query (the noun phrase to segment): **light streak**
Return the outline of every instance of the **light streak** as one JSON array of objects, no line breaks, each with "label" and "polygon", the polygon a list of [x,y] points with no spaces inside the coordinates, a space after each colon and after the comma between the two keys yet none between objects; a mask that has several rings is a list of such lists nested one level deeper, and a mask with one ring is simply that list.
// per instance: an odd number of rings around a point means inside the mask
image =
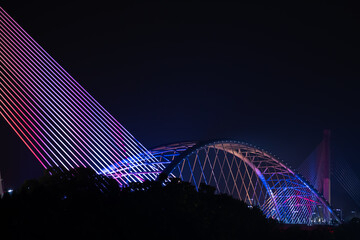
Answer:
[{"label": "light streak", "polygon": [[[140,182],[146,180],[155,180],[159,172],[159,168],[165,168],[161,162],[155,165],[149,164],[158,162],[144,146],[140,143],[75,80],[30,36],[0,7],[0,55],[1,65],[0,100],[1,114],[39,161],[46,168],[56,166],[61,166],[66,169],[74,168],[79,166],[90,167],[98,173],[110,175],[122,185],[128,182]],[[120,163],[126,163],[126,167]]]}]

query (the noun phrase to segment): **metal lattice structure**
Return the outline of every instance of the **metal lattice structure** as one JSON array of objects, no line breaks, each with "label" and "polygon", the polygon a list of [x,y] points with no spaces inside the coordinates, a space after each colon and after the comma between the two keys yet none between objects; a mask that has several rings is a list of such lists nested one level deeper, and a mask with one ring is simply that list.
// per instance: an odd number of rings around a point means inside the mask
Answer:
[{"label": "metal lattice structure", "polygon": [[201,182],[216,187],[217,193],[224,193],[240,199],[253,206],[259,206],[267,217],[277,219],[285,223],[298,224],[329,224],[338,220],[326,200],[308,183],[301,177],[279,160],[267,152],[241,142],[223,140],[204,143],[194,142],[186,142],[159,147],[152,150],[153,155],[166,166],[162,173],[167,175],[171,174],[193,184],[198,189]]}]

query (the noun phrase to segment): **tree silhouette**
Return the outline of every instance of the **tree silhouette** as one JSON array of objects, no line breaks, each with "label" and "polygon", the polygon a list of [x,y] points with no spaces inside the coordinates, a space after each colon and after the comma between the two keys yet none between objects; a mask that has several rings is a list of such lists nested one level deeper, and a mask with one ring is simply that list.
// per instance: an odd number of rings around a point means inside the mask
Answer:
[{"label": "tree silhouette", "polygon": [[25,181],[21,187],[11,195],[7,194],[0,200],[0,219],[1,233],[8,239],[135,239],[153,238],[160,239],[282,239],[345,239],[352,234],[359,234],[359,221],[355,220],[347,225],[336,228],[319,228],[312,231],[305,231],[296,226],[285,228],[274,220],[266,218],[258,207],[250,207],[245,203],[224,194],[215,194],[215,188],[201,183],[198,192],[192,184],[174,178],[167,181],[146,181],[142,183],[133,183],[121,189],[114,179],[97,174],[91,170],[83,168],[79,168],[68,171],[60,169],[49,169],[41,178]]}]

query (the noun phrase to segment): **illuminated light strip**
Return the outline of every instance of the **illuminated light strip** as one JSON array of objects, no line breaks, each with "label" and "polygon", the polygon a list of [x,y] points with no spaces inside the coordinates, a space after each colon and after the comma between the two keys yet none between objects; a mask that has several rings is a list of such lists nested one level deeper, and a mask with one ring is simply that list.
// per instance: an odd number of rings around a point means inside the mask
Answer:
[{"label": "illuminated light strip", "polygon": [[[76,85],[80,87],[80,92],[82,88],[82,90],[87,94],[84,94],[86,97],[92,99],[96,106],[106,112],[107,116],[111,119],[115,120],[116,124],[119,125],[120,125],[120,130],[122,131],[124,130],[127,135],[130,135],[133,139],[129,139],[134,142],[133,140],[134,139],[138,144],[136,145],[139,145],[144,149],[146,154],[149,156],[150,156],[148,151],[134,138],[133,137],[130,133],[117,122],[116,119],[115,119],[99,104],[98,104],[96,100],[92,98],[93,97],[89,94],[74,80],[72,78],[65,70],[63,70],[66,75],[69,76],[71,81]],[[35,44],[35,48],[37,45],[39,49],[40,47],[40,51],[44,51],[43,52],[46,58],[50,58],[54,63],[56,68],[58,69],[57,65],[58,67],[62,69],[62,67],[61,66],[57,64],[57,62],[53,60],[51,56],[49,56],[33,39],[33,43]],[[13,24],[22,30],[22,31],[26,38],[28,38],[32,39],[31,36],[30,36],[14,21],[13,20]],[[5,12],[6,15],[8,16],[9,15]]]},{"label": "illuminated light strip", "polygon": [[[36,78],[37,77],[32,75],[32,77]],[[51,96],[49,96],[45,93],[47,96],[48,97],[49,97]],[[54,97],[53,94],[51,97]],[[76,121],[72,121],[75,122],[76,124]],[[81,131],[80,134],[82,134]],[[83,134],[82,136],[84,137]],[[79,120],[78,118],[77,120]],[[56,102],[55,103],[56,105]],[[70,121],[70,123],[71,123],[71,122]]]},{"label": "illuminated light strip", "polygon": [[[25,82],[26,81],[23,81],[21,76],[19,76],[18,72],[9,65],[9,61],[5,61],[5,65],[9,67],[7,68],[10,69],[10,72],[15,75],[19,77],[17,79],[24,84],[25,83],[27,85]],[[31,91],[34,95],[34,92],[37,96],[36,90],[35,90],[30,87],[31,89],[30,93]],[[65,158],[64,160],[71,166],[69,167],[73,168],[73,167]],[[1,46],[0,49],[4,53],[3,49]],[[38,100],[39,102],[39,98],[38,97],[34,97]],[[43,102],[47,105],[46,101],[41,101]],[[1,59],[4,59],[2,58],[4,57],[0,56]],[[28,88],[26,86],[25,87],[28,91]],[[45,111],[44,113],[47,115],[47,114]],[[6,60],[8,60],[7,57]],[[56,124],[55,121],[54,123]]]},{"label": "illuminated light strip", "polygon": [[[61,140],[56,134],[54,134],[50,127],[44,123],[44,122],[27,104],[23,99],[24,98],[26,99],[22,93],[8,80],[6,76],[3,75],[4,78],[16,89],[23,98],[19,97],[17,93],[4,81],[4,82],[9,89],[11,89],[14,94],[21,100],[23,104],[19,103],[19,104],[28,114],[35,122],[53,141],[60,149],[66,153],[64,149],[59,145],[57,141],[55,141],[49,133],[45,130],[44,129],[41,124],[40,125],[37,121],[33,116],[36,116],[42,124],[48,128],[48,129],[57,139],[59,141],[63,144]],[[51,141],[48,141],[53,147],[60,155],[60,156],[64,158],[64,156],[60,153],[58,149],[52,145]],[[34,109],[36,111],[40,114],[41,114],[32,104],[31,102],[28,102]],[[66,168],[67,168],[63,162],[55,155],[58,159],[61,164]],[[32,113],[33,114],[29,114],[24,106],[25,105]],[[45,119],[52,127],[52,124],[45,118]],[[18,102],[18,101],[15,97],[14,99]],[[5,86],[4,89],[8,90]],[[5,70],[1,67],[1,66],[0,65],[1,69]],[[32,125],[36,126],[35,124]]]},{"label": "illuminated light strip", "polygon": [[[47,122],[48,123],[52,126],[57,133],[61,135],[57,130],[55,130],[57,129],[53,127],[54,126],[50,123],[49,122],[46,118],[44,118]],[[66,147],[66,145],[62,143],[61,139],[58,138],[56,134],[53,135]],[[34,109],[38,112],[38,111],[35,107]],[[53,133],[50,128],[48,129]],[[22,87],[20,86],[19,86],[20,88]],[[40,121],[42,120],[40,119],[39,119]],[[64,151],[65,153],[67,152],[65,151]],[[10,83],[13,85],[11,82]],[[30,104],[32,105],[31,102]],[[30,107],[29,109],[31,110]],[[36,105],[36,102],[35,103]],[[43,124],[43,121],[42,122]],[[66,142],[66,139],[65,140]]]},{"label": "illuminated light strip", "polygon": [[[291,212],[298,220],[299,218],[304,219],[309,219],[311,210],[311,206],[314,206],[314,204],[307,201],[311,201],[315,203],[317,203],[316,202],[310,199],[303,197],[299,193],[299,191],[294,189],[290,189],[290,190],[285,192],[286,195],[282,198],[287,198],[285,197],[290,196],[292,197],[288,198],[284,201],[282,201],[282,206],[283,204],[285,208],[284,210],[287,214],[288,217]],[[284,205],[284,204],[289,201],[289,205]],[[286,211],[286,209],[290,209],[290,212]],[[304,211],[306,207],[307,211]],[[311,194],[311,192],[308,193]],[[300,223],[299,220],[298,223]]]},{"label": "illuminated light strip", "polygon": [[[77,147],[82,151],[83,152],[82,148]],[[73,167],[69,162],[68,164],[72,167]],[[78,151],[74,148],[74,149],[76,152]],[[103,168],[106,166],[102,165]],[[69,139],[72,141],[72,140],[70,137]],[[70,156],[70,160],[73,160],[71,158]],[[77,163],[73,161],[75,164]],[[71,153],[75,156],[72,152]],[[83,144],[82,147],[84,147]],[[99,168],[100,170],[102,169],[100,168]],[[71,144],[70,146],[72,146]],[[81,154],[80,156],[82,156]],[[94,156],[93,154],[92,156]],[[55,124],[56,124],[56,123],[55,122]],[[65,126],[65,128],[66,128],[66,127]],[[60,127],[60,129],[61,129],[61,128]],[[66,134],[66,133],[65,132],[65,134]],[[70,132],[70,134],[71,134],[71,133]],[[66,140],[66,139],[65,138],[65,140]],[[73,141],[73,143],[74,143],[74,142]],[[76,143],[75,142],[75,144],[76,144]],[[80,144],[81,144],[81,143],[80,142]],[[65,153],[66,153],[66,152],[65,151]],[[96,152],[95,153],[96,155]],[[65,158],[65,160],[66,160],[66,159]],[[101,163],[100,162],[100,164],[101,164]]]},{"label": "illuminated light strip", "polygon": [[[45,138],[45,140],[49,142],[47,138],[42,133],[28,118],[18,106],[19,105],[14,104],[14,103],[10,97],[4,92],[2,88],[0,88],[0,91],[5,95],[0,94],[6,102],[9,107],[14,111],[31,130],[44,145],[47,145],[43,140],[42,138],[38,136],[38,135],[28,124],[29,121],[39,133],[40,134]],[[15,106],[28,121],[25,121],[17,111],[13,108],[11,104],[9,104],[7,100],[4,97],[4,95],[9,99],[11,103]],[[40,144],[39,145],[42,149],[57,166],[57,164]],[[57,157],[52,151],[49,147],[48,149],[52,152],[51,153]],[[0,84],[3,88],[3,85],[0,81]],[[27,111],[26,109],[23,110]],[[51,145],[51,142],[50,143]]]},{"label": "illuminated light strip", "polygon": [[[149,163],[138,162],[134,162],[138,165],[133,164],[135,165],[131,166],[127,166],[119,168],[113,167],[116,169],[111,168],[107,169],[109,171],[107,172],[114,171],[112,172],[116,171],[120,172],[128,170],[132,170],[135,167],[140,167]],[[152,168],[151,171],[146,171],[149,172],[158,172],[158,169],[156,168]],[[134,171],[133,173],[135,173]]]},{"label": "illuminated light strip", "polygon": [[[24,136],[39,153],[41,156],[41,154],[33,144],[23,132],[16,124],[12,119],[12,118],[8,116],[8,115],[4,110],[2,106],[0,104],[0,109],[3,111],[0,111],[0,113],[4,118],[6,121],[16,133],[25,144],[38,160],[45,169],[47,169],[46,165],[44,164],[38,156],[28,144],[22,136]],[[10,123],[12,122],[15,124],[16,128]],[[17,128],[22,134],[22,135],[15,129]],[[11,122],[7,119],[9,118],[11,121]],[[3,114],[4,112],[5,114],[5,115]]]},{"label": "illuminated light strip", "polygon": [[[35,138],[21,122],[16,116],[17,114],[20,119],[24,121],[26,125],[28,125],[27,124],[19,114],[16,110],[13,112],[6,106],[9,104],[4,104],[4,103],[0,98],[0,102],[13,117],[14,119],[15,117],[16,122],[8,115],[4,109],[5,108],[1,108],[11,120],[17,125],[18,129],[22,130],[21,129],[16,123],[17,122],[28,134],[35,142],[36,146],[37,144],[50,158],[50,156],[46,151],[39,143]],[[49,166],[51,166],[51,165],[43,155],[40,150],[37,149],[35,145],[31,142],[35,149],[38,151],[42,158],[44,158],[44,159]],[[4,97],[3,100],[5,100],[6,103],[8,103],[6,99]],[[39,136],[34,132],[37,137]],[[24,135],[26,136],[25,133]],[[28,139],[27,136],[26,138]],[[14,113],[15,111],[15,115]]]},{"label": "illuminated light strip", "polygon": [[[92,132],[90,131],[84,131],[87,132]],[[34,76],[33,75],[33,77],[34,77]],[[36,77],[36,76],[35,75],[35,77]],[[42,84],[42,86],[43,86],[43,85]],[[58,97],[59,97],[59,96],[58,95]],[[76,121],[75,122],[76,124]]]},{"label": "illuminated light strip", "polygon": [[[73,111],[77,116],[78,120],[80,120],[79,122],[85,127],[81,122],[83,122],[89,127],[88,123],[85,121],[80,121],[83,119],[74,111]],[[68,109],[72,110],[77,108],[70,103],[72,108],[65,102],[64,102],[67,108]],[[67,96],[61,96],[62,97],[58,98],[62,100],[67,99]],[[52,77],[53,76],[49,75],[44,77],[50,77],[45,79],[48,79]],[[88,132],[93,135],[92,132],[93,131],[85,131],[85,133]],[[36,68],[35,71],[39,74],[41,74]],[[102,141],[106,141],[105,139],[101,138],[101,135],[100,137]],[[52,85],[52,89],[56,88],[54,87],[56,86]],[[111,155],[112,153],[113,157],[117,157],[113,155],[115,154],[111,152]],[[83,118],[84,116],[80,111],[80,115],[81,114]],[[71,112],[70,114],[74,117],[75,117]],[[95,131],[96,131],[95,127],[94,129],[91,129]],[[55,93],[57,96],[58,97],[60,96]],[[102,145],[102,142],[101,141],[97,141],[100,142]],[[54,96],[51,93],[52,97]],[[98,135],[97,131],[96,134]],[[39,70],[42,71],[42,69]],[[43,72],[42,76],[44,74]],[[47,86],[48,88],[50,87],[48,86]],[[108,144],[107,141],[106,144]],[[115,150],[114,152],[116,152]],[[76,124],[76,121],[75,122]],[[91,122],[90,123],[91,125]]]},{"label": "illuminated light strip", "polygon": [[[92,162],[97,166],[98,170],[102,171],[100,170],[103,169],[98,166],[97,165],[93,160]],[[88,165],[93,168],[95,170],[90,164]],[[64,138],[65,140],[66,142],[66,138]],[[81,148],[78,149],[83,150]],[[65,147],[67,146],[65,145],[64,145]],[[64,151],[65,153],[67,152],[65,151]],[[0,57],[1,57],[1,56],[0,55]],[[45,117],[45,119],[46,119],[46,118]],[[56,123],[55,122],[55,124],[56,124]],[[60,129],[61,129],[61,128],[60,127]],[[56,130],[56,129],[55,128],[55,130]],[[56,135],[55,134],[55,136],[56,136]],[[60,139],[60,141],[61,141],[61,140]],[[71,145],[70,144],[70,146],[71,146]],[[76,150],[76,149],[75,148],[75,150]],[[104,166],[103,165],[103,167],[104,167]],[[67,168],[67,167],[66,166],[66,168]]]},{"label": "illuminated light strip", "polygon": [[[17,86],[13,86],[15,85],[11,82],[4,76],[15,89],[17,89],[17,91],[19,91],[19,94],[23,96],[24,98],[24,96],[16,87]],[[28,107],[27,105],[22,98],[19,98],[24,104]],[[16,92],[12,89],[14,93],[15,93],[17,97],[19,97]],[[9,85],[5,82],[4,82],[7,86],[8,87],[11,89],[11,87],[9,87]],[[33,107],[34,107],[31,102],[27,102]],[[41,114],[35,107],[34,110],[38,112],[40,114]],[[38,117],[41,122],[43,123],[43,120],[42,122],[41,118]],[[29,108],[32,113],[34,113],[31,109],[32,108]],[[18,86],[21,88],[21,87],[19,84]],[[4,70],[1,66],[0,67]],[[26,92],[24,93],[27,94],[29,96]],[[47,120],[46,117],[45,120]],[[40,125],[39,125],[40,127],[42,126]],[[50,129],[49,129],[50,131],[52,130]],[[35,115],[37,114],[33,114]],[[56,136],[55,134],[54,136]],[[50,124],[51,126],[51,123]]]},{"label": "illuminated light strip", "polygon": [[[78,105],[81,101],[83,105],[83,107],[78,108],[80,109],[75,108],[75,111],[71,112],[66,112],[65,110],[63,115],[63,113],[59,111],[59,114],[65,118],[64,114],[68,116],[68,118],[70,113],[72,117],[72,120],[75,120],[75,117],[80,118],[79,114],[84,117],[83,112],[88,117],[91,111],[94,115],[95,113],[96,118],[90,118],[91,121],[88,119],[88,122],[77,119],[77,120],[82,126],[81,130],[84,131],[89,131],[87,130],[95,131],[90,133],[91,135],[92,142],[89,143],[93,146],[93,141],[97,146],[101,148],[101,150],[97,148],[96,151],[94,149],[90,149],[99,157],[100,156],[96,153],[98,152],[104,157],[105,157],[104,153],[109,157],[110,157],[110,161],[112,158],[109,156],[111,155],[117,159],[118,160],[119,160],[116,156],[116,154],[119,154],[123,156],[124,152],[125,154],[132,158],[133,154],[134,154],[147,161],[153,162],[157,160],[152,157],[152,156],[133,136],[127,132],[127,130],[120,125],[109,113],[90,96],[85,90],[81,90],[84,89],[75,81],[70,77],[69,79],[68,77],[68,73],[59,71],[58,65],[57,63],[53,61],[54,66],[53,64],[52,66],[49,62],[45,63],[45,65],[40,67],[33,62],[34,63],[31,63],[36,65],[35,66],[31,65],[32,66],[31,70],[27,69],[27,71],[23,72],[23,69],[20,69],[15,70],[15,69],[11,67],[10,69],[10,73],[18,78],[19,78],[21,74],[23,77],[28,76],[25,78],[29,80],[36,75],[39,76],[38,74],[42,75],[45,81],[45,79],[49,80],[56,81],[60,80],[63,84],[63,85],[56,86],[59,88],[54,88],[54,87],[51,82],[49,82],[52,87],[51,89],[50,87],[51,93],[48,89],[48,92],[41,92],[40,95],[33,89],[41,87],[38,85],[44,86],[42,82],[30,82],[30,85],[26,83],[23,82],[24,86],[25,87],[27,91],[24,91],[19,84],[19,88],[21,88],[24,93],[30,97],[27,92],[28,91],[30,91],[35,99],[36,100],[31,100],[33,101],[35,105],[39,106],[38,102],[45,108],[41,108],[43,112],[44,115],[45,113],[44,120],[46,120],[48,124],[49,123],[47,117],[52,120],[56,126],[51,125],[54,130],[59,134],[58,129],[57,131],[56,127],[62,131],[66,136],[71,141],[74,143],[72,140],[55,121],[53,121],[54,119],[49,116],[46,111],[50,112],[51,114],[50,107],[43,99],[58,96],[61,101],[58,100],[58,102],[54,101],[55,102],[49,102],[50,105],[54,108],[54,107],[53,103],[58,106],[61,107],[57,104],[61,104],[63,108],[64,106],[64,102],[69,108],[69,105],[74,106],[73,104],[77,104],[73,101],[76,101]],[[131,173],[136,174],[137,171],[139,175],[141,171],[144,172],[144,169],[149,169],[153,173],[155,168],[153,166],[143,165],[139,164],[141,165],[136,164],[136,162],[138,158],[133,158],[131,162],[128,162],[128,166],[133,170],[135,170],[136,171]],[[19,68],[20,66],[24,67],[23,63],[27,64],[27,65],[31,64],[27,61],[29,59],[25,58],[31,56],[28,52],[27,55],[23,52],[21,53],[26,55],[26,57],[22,59],[22,62],[15,62],[15,64]],[[74,93],[74,91],[77,93],[81,92],[86,96],[84,96],[80,94],[73,94],[73,98],[69,98],[70,102],[66,97],[65,101],[57,94],[61,94],[63,96],[68,96],[69,92],[66,88],[70,89],[70,91]],[[63,122],[69,127],[70,127],[65,120],[56,113],[56,120],[63,126],[61,127],[66,127],[61,123]],[[49,72],[45,67],[49,68],[54,75],[53,69],[55,72],[55,67],[59,73],[55,73],[56,75],[59,79],[58,80],[52,75]],[[67,83],[71,83],[75,85],[74,86],[70,84],[64,84],[64,78],[58,77],[62,75],[67,77],[65,79]],[[149,174],[150,175],[146,178],[152,179],[156,178],[156,174]],[[101,125],[105,124],[104,128],[95,128],[94,124],[98,126],[99,126],[100,123]],[[57,137],[51,130],[49,126],[45,124],[44,126],[50,130],[53,135]],[[25,42],[21,44],[18,43],[18,45],[24,46],[28,49]],[[47,57],[48,55],[44,50],[43,52],[45,58],[50,59]],[[109,137],[107,133],[108,131],[112,138],[106,138],[105,134],[104,133]],[[25,111],[28,115],[29,113],[25,107],[21,105],[22,109],[23,107]],[[63,146],[67,148],[68,151],[71,151],[67,146],[66,144],[62,143]],[[74,136],[72,132],[68,129],[66,128],[70,135]],[[16,26],[18,26],[16,22],[9,20]],[[66,138],[65,139],[63,135],[62,137],[69,145],[70,146],[74,147],[66,141]],[[114,146],[117,150],[116,152],[110,145],[110,144]],[[0,7],[1,12],[7,16],[8,16]],[[34,41],[32,43],[33,44],[35,45],[35,48],[38,44]],[[39,116],[36,115],[42,123],[44,123]],[[22,113],[26,118],[28,120],[30,119],[22,112]],[[84,137],[85,137],[79,129],[79,134],[80,134]],[[112,143],[115,142],[115,144],[121,148],[121,150]],[[33,110],[26,105],[29,109],[29,110],[33,112]],[[51,147],[57,150],[57,148],[52,145]],[[32,59],[36,61],[37,61],[38,57]],[[14,101],[15,99],[18,104],[19,102],[14,97],[13,95]],[[52,149],[50,147],[45,144],[48,149]],[[23,95],[18,89],[17,90],[23,97]],[[78,122],[74,121],[76,125],[80,127],[77,123]],[[77,152],[78,156],[82,156],[81,154]],[[25,33],[25,36],[28,36],[26,32],[21,31]],[[18,95],[17,96],[21,101],[23,101]],[[8,69],[10,65],[6,64],[6,65]],[[45,132],[50,136],[51,136],[46,130]],[[45,73],[46,75],[49,74],[47,78],[45,77]],[[40,55],[39,54],[40,58],[45,59]],[[43,71],[44,68],[47,73],[47,74]],[[104,147],[100,147],[99,143],[100,141],[100,144]],[[68,153],[64,150],[61,150],[65,153]],[[44,130],[41,126],[42,125],[38,125],[40,126],[42,130]],[[131,178],[132,181],[135,181],[135,179]],[[11,65],[15,67],[13,62]],[[29,102],[31,106],[33,106],[31,102]],[[86,141],[84,144],[88,146]],[[82,151],[87,157],[88,155]],[[126,181],[129,181],[128,177],[127,179],[126,177]],[[45,83],[45,82],[43,83],[47,85],[45,86],[50,86]],[[91,137],[87,134],[86,133],[87,137]],[[82,150],[79,146],[76,147]],[[145,179],[140,179],[141,182]],[[18,52],[16,52],[16,54],[21,54]],[[73,127],[75,127],[74,125],[70,123]],[[39,131],[38,127],[35,129]],[[89,153],[93,156],[94,156],[91,152]],[[14,83],[18,84],[15,80]],[[93,103],[93,104],[90,104],[89,101]],[[72,155],[76,156],[73,152]],[[38,62],[37,62],[37,64],[42,64]],[[75,135],[78,132],[74,132]],[[37,120],[35,123],[38,124]],[[14,49],[12,49],[11,54]],[[97,121],[92,121],[95,119]],[[26,126],[30,127],[28,124]],[[124,145],[126,143],[127,147]],[[105,144],[107,145],[105,147],[104,143]],[[129,151],[130,152],[132,153],[130,155]],[[59,67],[62,69],[60,65]],[[10,75],[8,76],[12,78]],[[14,86],[11,82],[12,86]],[[90,139],[86,139],[87,141]],[[146,156],[146,158],[142,157]],[[11,37],[13,34],[12,32]],[[74,116],[75,113],[76,117]],[[34,118],[31,119],[35,120]],[[42,136],[44,137],[43,133]],[[82,144],[81,142],[78,143]],[[126,148],[127,150],[123,149]],[[77,160],[80,162],[82,161]],[[30,44],[32,44],[31,43],[27,43]],[[32,54],[31,57],[33,57]],[[7,74],[9,74],[8,71]],[[66,93],[63,92],[66,91]],[[11,100],[10,97],[9,100]],[[78,100],[79,98],[80,102]],[[95,108],[94,108],[94,106],[95,104]],[[32,121],[31,124],[33,124]],[[115,133],[116,137],[114,135]],[[44,139],[47,140],[47,138]],[[48,142],[51,143],[51,141]],[[84,145],[81,146],[84,147]],[[72,160],[71,157],[70,160]],[[102,158],[99,159],[102,160]],[[17,108],[20,110],[18,107]],[[69,109],[72,110],[74,109]],[[83,125],[85,124],[86,126]],[[117,134],[119,133],[120,135]],[[27,146],[30,148],[28,145]]]}]

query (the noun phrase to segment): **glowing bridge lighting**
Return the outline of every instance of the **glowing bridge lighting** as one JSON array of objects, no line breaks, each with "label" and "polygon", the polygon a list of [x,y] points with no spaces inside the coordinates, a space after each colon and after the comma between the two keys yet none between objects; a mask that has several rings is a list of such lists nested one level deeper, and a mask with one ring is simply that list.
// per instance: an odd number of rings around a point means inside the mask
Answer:
[{"label": "glowing bridge lighting", "polygon": [[267,217],[277,219],[287,223],[311,224],[317,222],[330,224],[333,219],[339,221],[326,200],[306,181],[277,158],[262,149],[238,141],[184,142],[161,146],[149,151],[138,141],[76,81],[0,7],[0,114],[29,149],[44,168],[59,168],[64,171],[79,167],[91,168],[98,173],[114,178],[120,185],[148,180],[165,179],[169,177],[177,177],[194,185],[197,190],[202,182],[216,187],[217,193],[226,193],[247,203],[249,207],[259,206]]},{"label": "glowing bridge lighting", "polygon": [[[60,168],[66,170],[78,167],[89,167],[99,173],[110,175],[122,185],[129,182],[149,180],[154,180],[161,164],[153,165],[156,160],[146,148],[140,143],[83,88],[0,7],[0,52],[0,78],[0,113],[42,165],[45,168]],[[128,163],[125,165],[115,165],[123,161]],[[103,170],[111,167],[111,171]]]}]

